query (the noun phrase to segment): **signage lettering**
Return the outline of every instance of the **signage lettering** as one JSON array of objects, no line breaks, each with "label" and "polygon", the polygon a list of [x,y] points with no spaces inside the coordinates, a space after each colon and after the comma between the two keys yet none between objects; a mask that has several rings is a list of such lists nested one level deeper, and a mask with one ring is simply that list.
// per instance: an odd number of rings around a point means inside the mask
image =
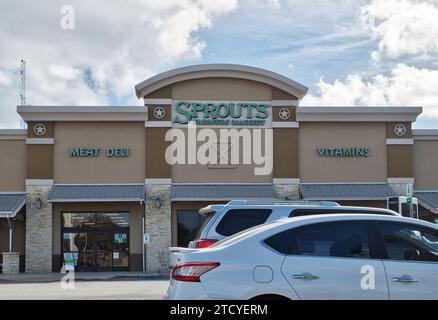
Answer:
[{"label": "signage lettering", "polygon": [[355,157],[369,157],[370,155],[370,149],[365,147],[342,148],[334,147],[336,148],[330,147],[324,147],[322,148],[316,148],[317,154],[321,157],[350,157],[348,158]]},{"label": "signage lettering", "polygon": [[240,102],[236,103],[232,102],[198,102],[178,101],[175,106],[175,110],[176,114],[173,121],[175,123],[182,124],[186,124],[191,121],[195,121],[197,125],[242,125],[263,126],[266,120],[269,116],[269,105],[261,103]]},{"label": "signage lettering", "polygon": [[[73,147],[69,149],[69,156],[72,158],[88,158],[99,157],[101,153],[101,148],[89,147]],[[105,156],[109,158],[124,158],[130,156],[130,148],[117,148],[107,147],[104,152]]]}]

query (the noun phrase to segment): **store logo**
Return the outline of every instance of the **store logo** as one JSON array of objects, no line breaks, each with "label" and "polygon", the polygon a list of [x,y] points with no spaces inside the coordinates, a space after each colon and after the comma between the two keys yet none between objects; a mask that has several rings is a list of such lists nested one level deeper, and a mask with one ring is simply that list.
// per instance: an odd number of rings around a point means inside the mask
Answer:
[{"label": "store logo", "polygon": [[394,127],[394,131],[396,135],[400,137],[405,135],[407,130],[406,131],[406,126],[402,124],[398,124]]},{"label": "store logo", "polygon": [[267,118],[269,118],[270,114],[269,110],[270,106],[262,103],[240,102],[200,102],[178,101],[175,106],[175,116],[173,122],[177,124],[187,124],[193,120],[197,125],[218,125],[227,126],[231,125],[236,126],[264,126]]},{"label": "store logo", "polygon": [[351,148],[325,147],[321,147],[323,148],[316,148],[317,154],[321,157],[369,157],[370,155],[370,149],[365,147],[358,147],[360,148],[355,147]]},{"label": "store logo", "polygon": [[168,146],[165,152],[166,163],[170,165],[183,164],[216,165],[237,165],[241,164],[254,165],[254,175],[268,175],[272,173],[273,163],[273,149],[272,145],[273,137],[272,129],[263,129],[259,128],[255,129],[231,129],[223,128],[218,130],[214,130],[209,128],[199,129],[196,128],[196,122],[193,121],[188,124],[188,129],[184,130],[177,128],[172,128],[166,132],[165,140],[172,143]]},{"label": "store logo", "polygon": [[45,134],[47,130],[45,125],[41,123],[37,123],[39,124],[35,124],[33,128],[34,134],[37,136],[41,136],[45,135]]}]

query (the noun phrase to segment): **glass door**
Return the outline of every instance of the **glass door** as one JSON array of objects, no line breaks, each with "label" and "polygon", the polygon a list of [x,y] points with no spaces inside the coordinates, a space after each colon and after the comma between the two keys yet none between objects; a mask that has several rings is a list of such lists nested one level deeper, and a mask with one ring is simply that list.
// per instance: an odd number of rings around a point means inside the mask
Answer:
[{"label": "glass door", "polygon": [[129,213],[102,213],[63,213],[62,238],[62,252],[64,257],[64,261],[69,260],[73,255],[75,270],[88,272],[117,270],[122,271],[129,271]]},{"label": "glass door", "polygon": [[117,270],[124,269],[128,270],[129,264],[129,242],[128,233],[119,231],[115,231],[113,235],[112,256],[112,267]]}]

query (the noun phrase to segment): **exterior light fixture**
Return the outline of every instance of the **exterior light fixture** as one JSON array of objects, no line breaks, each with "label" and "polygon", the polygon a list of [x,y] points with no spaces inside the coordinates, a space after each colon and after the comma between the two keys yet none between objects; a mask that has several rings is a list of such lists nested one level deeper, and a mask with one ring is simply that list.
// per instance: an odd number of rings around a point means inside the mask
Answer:
[{"label": "exterior light fixture", "polygon": [[36,210],[37,209],[41,209],[42,207],[42,200],[38,197],[36,199],[35,197],[35,202],[34,202]]},{"label": "exterior light fixture", "polygon": [[161,204],[161,199],[158,197],[151,197],[150,200],[154,201],[155,208],[159,209],[160,207],[161,209],[162,202]]}]

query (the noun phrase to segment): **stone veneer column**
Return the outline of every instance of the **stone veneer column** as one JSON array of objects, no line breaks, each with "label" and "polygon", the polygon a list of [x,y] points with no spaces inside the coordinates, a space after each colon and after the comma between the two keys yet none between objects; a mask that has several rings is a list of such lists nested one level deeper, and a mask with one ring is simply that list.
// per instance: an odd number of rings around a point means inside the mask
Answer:
[{"label": "stone veneer column", "polygon": [[3,258],[3,262],[2,273],[5,274],[18,274],[19,272],[19,263],[20,253],[16,252],[4,252],[3,254],[2,252]]},{"label": "stone veneer column", "polygon": [[404,196],[406,195],[406,191],[407,183],[389,183],[390,186],[393,190],[398,196]]},{"label": "stone veneer column", "polygon": [[299,188],[299,184],[274,184],[274,185],[279,196],[279,200],[299,200],[300,198]]},{"label": "stone veneer column", "polygon": [[[52,272],[52,204],[47,202],[47,198],[51,187],[50,185],[27,185],[26,190],[27,194],[26,199],[26,272]],[[36,198],[40,198],[42,202],[42,205],[40,209],[36,208]]]},{"label": "stone veneer column", "polygon": [[[146,247],[146,270],[151,273],[164,272],[168,272],[169,258],[169,248],[171,245],[171,184],[148,184],[147,186],[146,195],[145,233],[149,234],[150,239],[149,243]],[[161,207],[156,209],[156,196],[161,200]]]}]

